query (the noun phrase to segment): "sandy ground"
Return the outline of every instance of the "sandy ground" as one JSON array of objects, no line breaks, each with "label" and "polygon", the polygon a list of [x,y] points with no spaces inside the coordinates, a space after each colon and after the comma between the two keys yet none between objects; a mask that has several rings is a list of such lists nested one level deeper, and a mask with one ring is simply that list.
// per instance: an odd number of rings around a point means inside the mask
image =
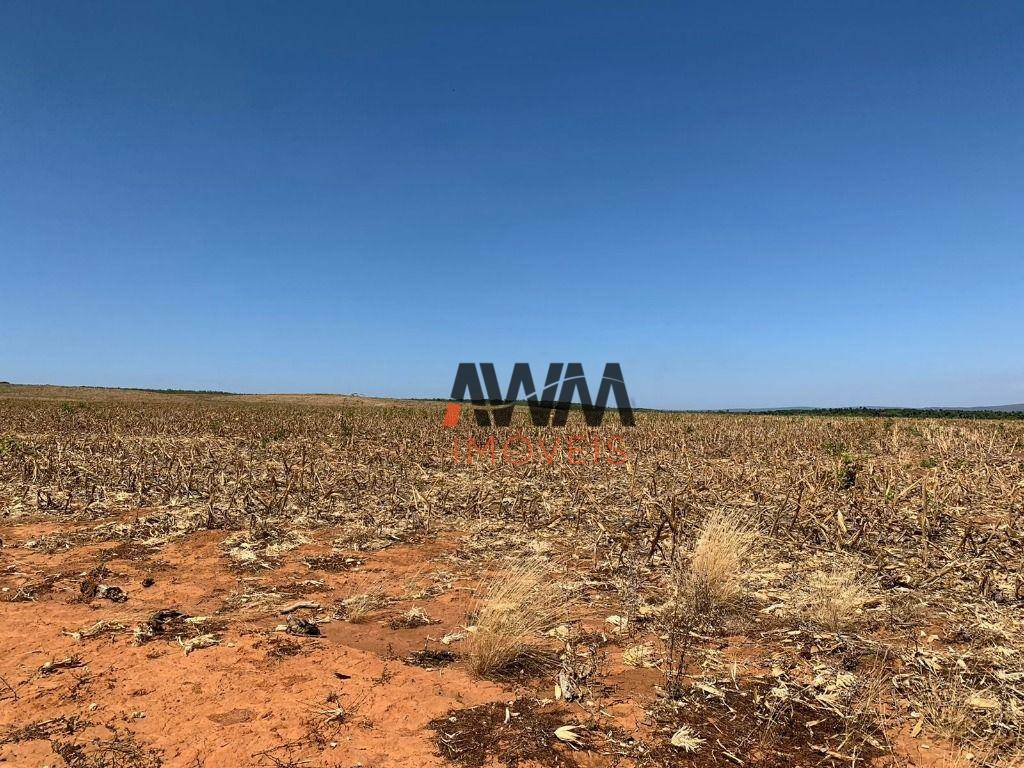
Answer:
[{"label": "sandy ground", "polygon": [[[153,553],[104,543],[43,555],[21,546],[58,528],[52,524],[25,524],[2,527],[4,594],[31,589],[35,599],[0,603],[4,651],[0,659],[5,698],[0,709],[0,732],[25,733],[0,747],[0,762],[16,766],[152,766],[219,768],[291,765],[386,767],[451,765],[439,752],[439,732],[430,724],[459,711],[488,704],[516,711],[518,702],[541,702],[547,736],[562,724],[587,723],[609,736],[591,741],[589,750],[574,750],[553,739],[537,764],[593,766],[643,764],[624,757],[629,735],[653,731],[647,708],[662,675],[656,670],[622,664],[625,642],[605,620],[613,605],[598,599],[574,610],[577,629],[594,637],[605,659],[586,705],[553,701],[551,669],[519,669],[495,681],[478,679],[461,657],[476,581],[461,571],[460,536],[454,533],[373,553],[347,553],[353,564],[316,570],[304,561],[331,552],[329,545],[310,543],[288,553],[287,562],[269,572],[242,572],[223,556],[224,533],[204,530]],[[745,672],[768,674],[778,654],[745,634],[722,637],[715,644],[725,661],[742,663]],[[353,624],[332,613],[345,597],[380,585],[396,601],[364,623]],[[141,642],[133,630],[165,608],[207,621]],[[899,750],[915,765],[943,764],[947,751],[896,733]],[[125,601],[83,596],[82,585],[91,581],[123,590]],[[298,636],[285,628],[288,616],[309,618],[320,628],[319,637]],[[433,623],[419,627],[394,627],[389,621],[419,607]],[[188,641],[212,630],[218,644],[186,651]],[[75,762],[74,750],[58,755],[61,743],[81,747],[85,762]],[[424,651],[453,655],[453,660],[415,657]],[[800,744],[806,764],[816,763],[805,742]],[[335,532],[323,529],[316,537],[328,542]],[[298,603],[316,605],[282,612]],[[485,758],[501,765],[500,753]]]},{"label": "sandy ground", "polygon": [[[289,553],[288,563],[268,573],[238,572],[225,560],[220,532],[201,532],[169,545],[153,556],[104,544],[45,555],[18,546],[56,529],[52,524],[2,527],[3,587],[9,596],[19,589],[45,583],[32,600],[0,603],[3,644],[0,673],[8,687],[0,713],[0,732],[35,725],[47,738],[27,738],[0,746],[0,762],[18,766],[62,765],[51,745],[62,742],[87,745],[95,752],[111,747],[110,765],[148,765],[142,757],[115,763],[119,739],[132,749],[158,751],[163,765],[214,768],[275,765],[379,766],[444,765],[428,723],[452,711],[494,702],[513,702],[522,697],[551,698],[550,682],[526,676],[493,682],[474,678],[462,660],[418,666],[411,654],[428,649],[460,654],[460,641],[441,644],[440,640],[463,629],[475,584],[450,570],[459,563],[457,534],[368,554],[350,553],[360,564],[344,572],[313,570],[302,560],[330,550],[312,543]],[[192,617],[208,617],[220,640],[217,645],[185,652],[182,643],[200,631],[138,642],[131,631],[161,609],[173,609]],[[631,701],[630,689],[650,688],[659,676],[652,670],[618,666],[608,668],[604,684],[618,693],[601,701],[605,710],[628,729],[635,729],[644,712]],[[440,593],[402,599],[364,624],[332,619],[331,610],[345,597],[377,584],[400,599],[438,581],[424,574],[443,573]],[[287,616],[279,611],[284,596],[286,606],[309,601],[321,606],[288,613],[316,620],[322,635],[310,638],[281,631]],[[119,586],[128,598],[123,602],[83,597],[81,585],[92,575],[105,586]],[[436,624],[394,629],[387,620],[417,606]],[[76,639],[73,633],[100,623],[110,622],[110,631]],[[578,764],[612,764],[599,755],[573,754]],[[579,720],[581,713],[563,705],[565,724]],[[70,659],[72,667],[47,672],[46,664]],[[600,610],[589,623],[601,630]],[[237,598],[255,596],[248,605]],[[333,531],[319,532],[328,541]]]}]

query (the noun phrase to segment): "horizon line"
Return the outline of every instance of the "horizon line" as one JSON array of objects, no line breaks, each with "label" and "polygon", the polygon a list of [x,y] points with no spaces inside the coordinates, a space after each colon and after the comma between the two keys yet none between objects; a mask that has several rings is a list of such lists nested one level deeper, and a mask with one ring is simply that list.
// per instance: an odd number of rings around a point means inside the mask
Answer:
[{"label": "horizon line", "polygon": [[[450,398],[439,396],[409,396],[373,395],[356,392],[252,392],[168,387],[164,388],[83,384],[23,383],[0,380],[0,386],[103,390],[144,392],[158,394],[204,395],[269,397],[278,396],[303,396],[356,397],[377,400],[384,400],[436,402],[449,402]],[[1024,402],[993,405],[953,406],[943,405],[916,406],[894,405],[847,405],[813,406],[803,405],[700,408],[645,406],[632,403],[631,407],[636,410],[664,412],[725,413],[759,413],[797,411],[855,411],[859,410],[942,411],[984,411],[1005,413],[1024,409]],[[527,403],[525,399],[515,403]]]}]

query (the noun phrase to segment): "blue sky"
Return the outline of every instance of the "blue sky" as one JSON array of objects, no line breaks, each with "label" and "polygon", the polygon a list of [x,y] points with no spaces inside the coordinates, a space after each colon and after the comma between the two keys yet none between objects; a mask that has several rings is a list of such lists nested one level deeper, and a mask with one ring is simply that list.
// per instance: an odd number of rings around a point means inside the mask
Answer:
[{"label": "blue sky", "polygon": [[458,361],[493,361],[506,376],[512,362],[582,361],[595,377],[606,360],[620,361],[637,405],[695,408],[858,404],[967,405],[1024,402],[1024,6],[1016,2],[732,3],[49,3],[7,1],[0,8],[0,379],[34,383],[447,396]]}]

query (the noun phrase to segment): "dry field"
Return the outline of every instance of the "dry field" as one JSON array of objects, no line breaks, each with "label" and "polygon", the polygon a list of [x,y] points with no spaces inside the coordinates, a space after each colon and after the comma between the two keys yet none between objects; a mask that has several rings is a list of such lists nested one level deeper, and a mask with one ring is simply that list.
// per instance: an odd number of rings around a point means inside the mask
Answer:
[{"label": "dry field", "polygon": [[[180,768],[443,766],[987,766],[1020,764],[1024,748],[1024,520],[1024,422],[646,414],[628,431],[606,421],[601,438],[620,432],[630,461],[458,462],[452,456],[453,431],[441,428],[442,404],[385,403],[353,398],[254,398],[6,388],[0,405],[0,765],[83,768]],[[553,441],[557,433],[520,425],[509,432]]]}]

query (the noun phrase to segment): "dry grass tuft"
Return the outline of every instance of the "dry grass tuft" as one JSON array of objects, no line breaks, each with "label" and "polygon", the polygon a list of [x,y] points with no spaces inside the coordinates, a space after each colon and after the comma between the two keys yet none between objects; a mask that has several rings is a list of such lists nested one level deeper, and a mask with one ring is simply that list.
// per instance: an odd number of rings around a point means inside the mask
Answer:
[{"label": "dry grass tuft", "polygon": [[552,582],[550,570],[543,561],[530,560],[508,571],[495,575],[478,591],[475,608],[475,630],[471,633],[469,657],[473,671],[482,676],[498,671],[520,658],[531,653],[531,641],[536,634],[559,622],[567,610],[565,598]]},{"label": "dry grass tuft", "polygon": [[356,594],[344,600],[342,604],[345,619],[351,623],[356,624],[366,623],[371,620],[377,612],[388,605],[389,599],[381,587],[375,586],[362,593]]},{"label": "dry grass tuft", "polygon": [[1011,686],[999,685],[980,688],[972,681],[965,679],[959,670],[947,670],[928,677],[923,687],[917,691],[920,698],[920,711],[925,723],[952,744],[970,750],[964,755],[973,753],[972,765],[1019,768],[1024,762],[1024,731],[1017,691]]},{"label": "dry grass tuft", "polygon": [[700,613],[732,603],[740,595],[742,569],[752,552],[756,539],[756,532],[733,512],[712,512],[705,521],[696,540],[689,561],[688,569],[684,570],[677,564],[674,580],[677,586],[686,586],[695,611]]},{"label": "dry grass tuft", "polygon": [[870,598],[869,592],[854,569],[837,567],[829,572],[816,574],[810,581],[810,590],[806,597],[803,612],[809,621],[829,631],[839,631],[856,625],[862,619],[862,609]]},{"label": "dry grass tuft", "polygon": [[733,512],[715,511],[705,519],[689,556],[681,555],[674,558],[671,568],[671,588],[669,598],[660,610],[660,621],[667,640],[665,666],[666,692],[676,699],[682,694],[682,682],[688,651],[694,629],[713,620],[716,612],[734,603],[741,594],[743,569],[750,557],[757,539],[756,532]]}]

